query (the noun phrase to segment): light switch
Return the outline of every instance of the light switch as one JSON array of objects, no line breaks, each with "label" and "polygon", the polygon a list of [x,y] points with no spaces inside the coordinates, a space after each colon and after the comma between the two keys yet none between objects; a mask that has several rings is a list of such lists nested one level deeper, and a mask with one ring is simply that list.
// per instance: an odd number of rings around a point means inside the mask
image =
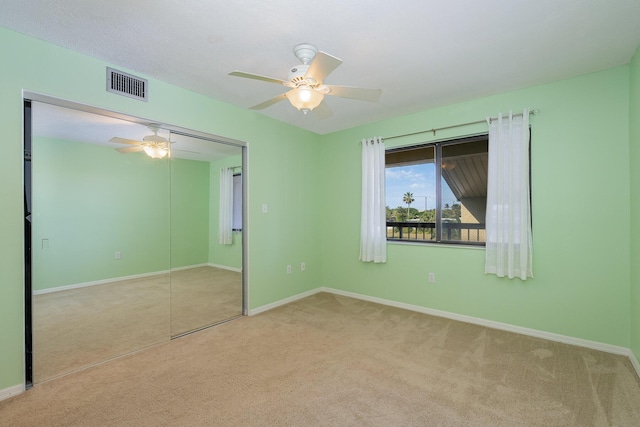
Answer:
[{"label": "light switch", "polygon": [[268,211],[268,207],[266,203],[262,205],[262,213],[266,214]]}]

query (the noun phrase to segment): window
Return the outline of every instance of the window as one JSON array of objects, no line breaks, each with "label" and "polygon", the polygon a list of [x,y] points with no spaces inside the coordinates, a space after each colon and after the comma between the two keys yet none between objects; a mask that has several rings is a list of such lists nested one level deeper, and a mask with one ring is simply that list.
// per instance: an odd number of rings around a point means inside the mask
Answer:
[{"label": "window", "polygon": [[386,199],[387,241],[403,241],[475,245],[484,245],[486,235],[485,228],[488,158],[488,134],[476,136],[391,149],[386,150]]},{"label": "window", "polygon": [[233,174],[233,212],[232,227],[233,231],[242,231],[242,174]]}]

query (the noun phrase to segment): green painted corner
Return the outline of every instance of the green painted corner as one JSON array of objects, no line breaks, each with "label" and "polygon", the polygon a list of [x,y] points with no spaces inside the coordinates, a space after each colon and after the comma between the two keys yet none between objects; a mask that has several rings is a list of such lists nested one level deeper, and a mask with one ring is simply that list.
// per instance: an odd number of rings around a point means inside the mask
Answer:
[{"label": "green painted corner", "polygon": [[640,260],[640,135],[640,47],[636,52],[630,64],[630,88],[629,111],[630,137],[630,154],[629,158],[631,171],[630,187],[631,213],[630,233],[631,239],[631,283],[630,300],[631,318],[630,345],[636,359],[640,361],[640,264],[637,260]]},{"label": "green painted corner", "polygon": [[171,209],[170,224],[170,241],[171,265],[172,269],[204,264],[208,263],[209,255],[209,231],[214,220],[210,211],[209,201],[210,195],[210,163],[205,161],[190,160],[175,158],[170,158],[171,167],[170,176],[171,185],[170,200]]}]

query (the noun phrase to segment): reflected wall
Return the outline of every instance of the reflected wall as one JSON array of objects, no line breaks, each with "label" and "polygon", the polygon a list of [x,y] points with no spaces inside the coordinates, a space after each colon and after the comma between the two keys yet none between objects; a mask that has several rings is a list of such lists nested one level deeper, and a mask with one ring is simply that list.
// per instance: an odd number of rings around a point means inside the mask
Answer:
[{"label": "reflected wall", "polygon": [[171,148],[177,149],[163,159],[152,159],[142,151],[123,153],[116,151],[119,145],[90,143],[33,134],[32,143],[32,189],[33,363],[34,383],[39,383],[170,339],[229,319],[242,314],[242,232],[235,233],[233,245],[223,247],[216,242],[219,195],[219,168],[232,163],[242,173],[242,148],[200,139],[176,136]]},{"label": "reflected wall", "polygon": [[70,141],[34,137],[32,141],[33,183],[32,235],[33,285],[34,382],[38,382],[169,339],[170,335],[169,297],[170,243],[170,169],[168,160],[153,160],[146,156],[125,156],[107,147]]}]

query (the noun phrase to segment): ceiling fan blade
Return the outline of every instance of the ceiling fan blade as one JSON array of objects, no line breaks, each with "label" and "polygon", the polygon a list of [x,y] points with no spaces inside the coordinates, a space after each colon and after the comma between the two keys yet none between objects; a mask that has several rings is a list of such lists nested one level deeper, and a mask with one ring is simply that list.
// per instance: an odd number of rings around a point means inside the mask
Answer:
[{"label": "ceiling fan blade", "polygon": [[283,94],[281,94],[262,103],[249,108],[255,110],[260,110],[270,106],[287,98],[286,94],[292,91],[290,91]]},{"label": "ceiling fan blade", "polygon": [[324,100],[317,106],[317,107],[312,110],[312,112],[317,118],[321,119],[325,119],[332,116],[333,114],[332,112]]},{"label": "ceiling fan blade", "polygon": [[318,84],[322,84],[323,79],[338,67],[342,62],[342,60],[323,52],[318,52],[315,57],[305,75],[305,78],[313,78]]},{"label": "ceiling fan blade", "polygon": [[238,71],[234,71],[228,74],[231,76],[234,76],[239,77],[246,78],[263,81],[273,83],[281,84],[285,84],[287,82],[282,80],[274,78],[259,75],[248,73]]},{"label": "ceiling fan blade", "polygon": [[118,148],[116,150],[123,154],[127,153],[143,151],[144,150],[143,146],[139,145],[139,146],[130,147]]},{"label": "ceiling fan blade", "polygon": [[331,90],[327,95],[331,95],[345,98],[349,98],[368,101],[373,102],[377,102],[379,99],[382,91],[379,89],[370,89],[354,87],[343,86],[329,85],[324,85]]},{"label": "ceiling fan blade", "polygon": [[122,138],[116,137],[114,137],[110,139],[109,142],[115,143],[126,144],[135,145],[139,145],[143,142],[140,141]]}]

